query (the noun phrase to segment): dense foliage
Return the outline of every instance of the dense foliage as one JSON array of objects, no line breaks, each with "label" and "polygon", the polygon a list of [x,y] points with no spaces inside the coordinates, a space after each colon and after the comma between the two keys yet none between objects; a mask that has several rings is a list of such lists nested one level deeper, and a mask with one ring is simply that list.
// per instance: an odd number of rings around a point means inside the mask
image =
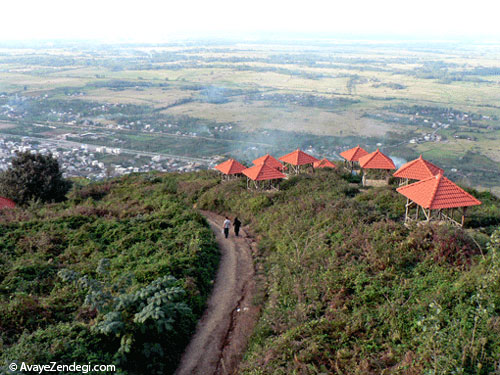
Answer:
[{"label": "dense foliage", "polygon": [[[205,193],[193,195],[199,207],[242,217],[255,233],[260,245],[259,263],[265,280],[261,293],[262,314],[240,370],[240,374],[449,374],[487,374],[498,371],[500,322],[500,254],[498,230],[490,239],[491,226],[500,216],[498,200],[488,194],[482,206],[472,209],[466,224],[477,228],[464,230],[446,225],[422,225],[406,228],[402,223],[405,200],[391,188],[381,188],[359,191],[357,185],[348,183],[347,178],[332,171],[323,171],[312,176],[293,177],[283,183],[281,191],[269,193],[247,191],[239,180],[204,188]],[[189,197],[193,189],[187,184],[178,186]],[[194,186],[201,186],[202,181],[193,181]]]},{"label": "dense foliage", "polygon": [[24,205],[33,200],[39,200],[43,202],[59,202],[65,199],[66,194],[71,187],[71,183],[63,178],[57,159],[53,158],[52,155],[43,155],[39,153],[33,154],[29,152],[18,153],[12,161],[12,166],[4,172],[0,174],[0,194],[11,199],[19,204]]},{"label": "dense foliage", "polygon": [[172,373],[204,307],[218,262],[218,254],[213,235],[202,217],[183,203],[176,194],[177,186],[176,175],[130,175],[98,184],[75,187],[65,202],[48,205],[32,205],[28,208],[5,211],[0,215],[0,365],[4,366],[14,360],[41,364],[57,361],[62,364],[81,363],[116,364],[120,374],[159,374]]},{"label": "dense foliage", "polygon": [[358,181],[332,170],[288,178],[275,193],[248,191],[242,179],[222,183],[213,172],[161,175],[136,175],[101,183],[75,187],[64,203],[5,211],[0,218],[0,329],[4,362],[14,359],[40,363],[55,361],[116,363],[123,374],[171,373],[204,307],[218,259],[212,235],[203,218],[188,206],[239,216],[260,243],[256,266],[261,280],[257,302],[263,309],[240,369],[240,374],[445,374],[486,374],[498,371],[500,322],[500,232],[500,201],[493,195],[470,190],[483,201],[483,205],[470,209],[465,230],[445,225],[417,225],[407,228],[402,223],[405,201],[391,187],[359,189]]}]

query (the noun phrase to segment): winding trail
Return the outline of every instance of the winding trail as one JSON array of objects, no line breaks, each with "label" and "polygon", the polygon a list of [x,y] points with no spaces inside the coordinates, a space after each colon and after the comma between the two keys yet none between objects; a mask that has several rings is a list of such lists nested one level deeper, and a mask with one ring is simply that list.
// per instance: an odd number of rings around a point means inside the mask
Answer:
[{"label": "winding trail", "polygon": [[240,237],[235,237],[232,228],[229,239],[225,239],[222,230],[223,217],[210,212],[202,212],[216,236],[217,243],[221,252],[221,258],[214,286],[205,311],[196,328],[196,332],[193,336],[182,357],[181,362],[175,374],[180,375],[222,375],[233,374],[240,361],[258,316],[259,308],[253,304],[253,298],[255,294],[254,266],[252,256],[252,247],[254,243],[246,234],[244,230],[240,230]]}]

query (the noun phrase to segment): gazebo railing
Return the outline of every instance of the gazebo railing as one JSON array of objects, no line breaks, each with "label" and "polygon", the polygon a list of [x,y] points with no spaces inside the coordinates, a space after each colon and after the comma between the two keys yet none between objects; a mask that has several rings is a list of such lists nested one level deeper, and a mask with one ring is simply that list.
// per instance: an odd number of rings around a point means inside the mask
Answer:
[{"label": "gazebo railing", "polygon": [[[455,208],[445,209],[438,209],[436,210],[426,209],[412,201],[408,200],[405,207],[405,225],[408,226],[412,222],[416,222],[421,221],[423,222],[440,221],[448,222],[454,225],[459,227],[463,227],[465,219],[466,207],[462,207],[463,211],[463,214],[461,218],[461,222],[455,220],[453,216]],[[415,215],[410,211],[413,206],[415,206]],[[422,212],[425,219],[424,220],[420,220],[421,215],[420,212]]]}]

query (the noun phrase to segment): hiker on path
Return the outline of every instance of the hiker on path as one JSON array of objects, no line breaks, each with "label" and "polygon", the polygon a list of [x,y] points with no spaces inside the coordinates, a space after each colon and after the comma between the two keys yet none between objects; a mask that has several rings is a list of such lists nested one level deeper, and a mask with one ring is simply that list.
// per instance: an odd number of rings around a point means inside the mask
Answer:
[{"label": "hiker on path", "polygon": [[226,239],[228,238],[230,226],[231,226],[231,222],[228,217],[226,217],[224,222],[223,225],[224,234]]},{"label": "hiker on path", "polygon": [[241,220],[240,222],[236,216],[233,222],[234,230],[235,234],[238,238],[239,235],[239,232],[241,224]]}]

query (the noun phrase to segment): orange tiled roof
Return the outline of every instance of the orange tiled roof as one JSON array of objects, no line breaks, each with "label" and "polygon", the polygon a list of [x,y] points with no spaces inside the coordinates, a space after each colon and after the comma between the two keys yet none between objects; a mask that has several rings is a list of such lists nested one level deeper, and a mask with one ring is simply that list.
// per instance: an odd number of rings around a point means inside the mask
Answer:
[{"label": "orange tiled roof", "polygon": [[276,169],[271,167],[266,164],[261,164],[246,169],[241,172],[249,178],[255,181],[259,181],[275,179],[281,179],[286,177],[285,175]]},{"label": "orange tiled roof", "polygon": [[378,149],[374,152],[366,155],[360,158],[359,161],[360,167],[364,169],[396,169],[396,168],[392,160]]},{"label": "orange tiled roof", "polygon": [[279,158],[281,161],[297,166],[309,164],[313,164],[315,162],[319,160],[316,158],[304,152],[299,149],[296,150],[286,155]]},{"label": "orange tiled roof", "polygon": [[336,165],[330,161],[326,158],[323,159],[317,162],[314,162],[313,165],[314,168],[336,168]]},{"label": "orange tiled roof", "polygon": [[422,207],[428,209],[437,209],[461,207],[480,205],[481,202],[441,174],[426,179],[406,186],[398,187],[397,191]]},{"label": "orange tiled roof", "polygon": [[396,171],[393,175],[395,177],[412,179],[413,180],[423,180],[436,175],[444,173],[443,169],[440,168],[430,162],[423,159],[421,154],[420,157],[416,159],[405,164]]},{"label": "orange tiled roof", "polygon": [[9,208],[13,208],[17,205],[12,200],[2,197],[0,197],[0,209]]},{"label": "orange tiled roof", "polygon": [[237,161],[233,159],[230,159],[226,161],[215,166],[215,170],[216,169],[223,173],[227,175],[237,174],[242,173],[242,171],[247,168],[246,167]]},{"label": "orange tiled roof", "polygon": [[279,170],[283,170],[285,168],[284,167],[281,162],[280,162],[272,156],[269,154],[267,154],[263,156],[254,160],[253,163],[255,165],[266,164],[271,167]]},{"label": "orange tiled roof", "polygon": [[368,154],[368,152],[362,148],[359,145],[353,148],[342,152],[340,155],[341,156],[348,161],[359,161],[360,158]]}]

